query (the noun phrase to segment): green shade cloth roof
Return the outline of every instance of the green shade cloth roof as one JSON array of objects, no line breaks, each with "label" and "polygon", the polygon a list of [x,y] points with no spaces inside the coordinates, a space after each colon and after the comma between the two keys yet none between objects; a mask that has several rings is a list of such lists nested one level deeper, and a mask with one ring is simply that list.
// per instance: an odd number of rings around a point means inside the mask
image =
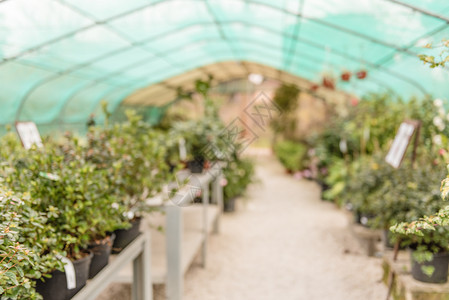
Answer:
[{"label": "green shade cloth roof", "polygon": [[430,69],[419,61],[417,53],[439,53],[441,49],[422,49],[423,45],[449,37],[449,2],[445,0],[287,0],[279,1],[257,0],[165,0],[2,0],[0,6],[0,123],[5,124],[20,120],[32,120],[41,125],[58,124],[80,124],[85,122],[91,113],[99,114],[100,100],[106,100],[112,110],[122,103],[140,105],[161,106],[176,98],[175,88],[179,86],[191,87],[194,79],[212,74],[220,81],[246,77],[251,71],[282,79],[282,75],[292,75],[317,83],[325,72],[338,77],[344,69],[354,72],[365,68],[368,72],[368,78],[346,83],[339,81],[337,87],[344,91],[361,95],[369,91],[393,91],[405,97],[428,94],[443,98],[449,94],[448,69]]}]

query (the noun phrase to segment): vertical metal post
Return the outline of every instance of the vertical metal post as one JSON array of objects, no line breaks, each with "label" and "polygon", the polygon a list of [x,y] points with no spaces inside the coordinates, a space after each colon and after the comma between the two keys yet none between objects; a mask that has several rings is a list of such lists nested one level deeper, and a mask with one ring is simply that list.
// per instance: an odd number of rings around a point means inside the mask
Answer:
[{"label": "vertical metal post", "polygon": [[221,185],[222,175],[221,169],[220,169],[214,181],[213,182],[213,196],[212,194],[213,203],[217,205],[219,211],[217,217],[214,221],[213,228],[213,233],[217,234],[220,230],[220,216],[223,210],[223,199],[222,192],[223,194],[223,189]]},{"label": "vertical metal post", "polygon": [[182,209],[179,207],[174,205],[170,205],[165,208],[167,213],[166,220],[166,244],[167,266],[166,291],[166,296],[168,300],[181,300],[183,295],[183,282],[182,259],[182,234],[183,226]]},{"label": "vertical metal post", "polygon": [[145,237],[142,247],[142,250],[137,257],[133,260],[133,273],[132,296],[132,300],[152,300],[153,298],[152,292],[151,269],[151,246],[150,233],[146,230],[142,233]]},{"label": "vertical metal post", "polygon": [[202,253],[202,267],[204,268],[206,267],[207,251],[208,229],[208,215],[209,195],[209,183],[202,184],[202,186],[203,194],[202,192],[203,212],[203,234]]}]

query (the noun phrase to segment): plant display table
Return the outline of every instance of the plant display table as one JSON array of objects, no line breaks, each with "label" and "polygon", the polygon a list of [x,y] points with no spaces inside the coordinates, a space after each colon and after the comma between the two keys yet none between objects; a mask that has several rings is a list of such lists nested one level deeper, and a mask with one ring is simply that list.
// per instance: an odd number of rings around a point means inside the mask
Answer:
[{"label": "plant display table", "polygon": [[377,249],[376,245],[381,239],[382,234],[380,230],[374,230],[361,225],[354,222],[354,217],[351,212],[344,210],[345,214],[348,220],[348,226],[351,233],[357,240],[362,247],[366,252],[368,256],[374,256]]},{"label": "plant display table", "polygon": [[[193,174],[190,178],[190,184],[179,190],[184,195],[183,202],[184,206],[179,206],[170,201],[161,204],[163,212],[150,214],[146,217],[142,230],[151,232],[152,240],[152,255],[151,260],[152,280],[153,284],[165,284],[165,288],[167,299],[172,300],[182,299],[184,275],[198,253],[201,252],[201,264],[205,268],[207,259],[207,244],[208,236],[211,232],[218,233],[219,229],[219,218],[221,214],[223,205],[223,192],[220,183],[222,176],[221,167],[218,166],[200,174]],[[116,277],[116,281],[129,283],[131,279],[131,266],[127,267]],[[196,194],[191,192],[192,188],[201,190],[202,203],[186,205],[193,202]]]},{"label": "plant display table", "polygon": [[410,271],[411,267],[409,251],[399,251],[398,257],[396,261],[393,261],[393,251],[387,251],[384,253],[383,264],[383,281],[388,285],[390,285],[393,279],[391,295],[390,299],[399,300],[449,300],[449,283],[441,284],[424,283],[413,279]]},{"label": "plant display table", "polygon": [[132,300],[152,300],[153,298],[151,276],[151,248],[150,233],[147,231],[142,233],[130,244],[117,255],[112,255],[109,264],[92,279],[88,281],[87,285],[74,296],[71,300],[94,300],[115,278],[119,271],[128,265],[132,262]]}]

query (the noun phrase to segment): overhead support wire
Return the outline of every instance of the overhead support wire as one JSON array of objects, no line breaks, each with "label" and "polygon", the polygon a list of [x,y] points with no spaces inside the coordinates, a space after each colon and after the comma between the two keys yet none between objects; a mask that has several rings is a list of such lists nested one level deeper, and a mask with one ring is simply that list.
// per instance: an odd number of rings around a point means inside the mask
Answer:
[{"label": "overhead support wire", "polygon": [[285,63],[285,68],[288,69],[291,61],[296,51],[296,46],[297,44],[293,41],[299,36],[301,24],[301,16],[303,11],[304,3],[305,5],[305,0],[300,0],[300,2],[298,10],[298,16],[296,17],[296,21],[293,34],[295,37],[295,39],[292,39],[290,43],[289,52],[294,54],[287,56],[287,59]]},{"label": "overhead support wire", "polygon": [[24,50],[17,54],[0,60],[0,65],[1,65],[9,61],[14,60],[23,56],[27,54],[33,53],[47,46],[58,42],[65,39],[73,36],[79,33],[95,27],[109,22],[132,14],[137,12],[141,10],[155,5],[164,2],[164,0],[158,0],[158,1],[143,5],[128,11],[122,13],[91,24],[77,29],[66,33],[53,39],[51,39],[42,43],[32,47]]},{"label": "overhead support wire", "polygon": [[[429,38],[430,37],[448,28],[448,24],[444,24],[432,30],[421,35],[413,40],[405,46],[403,47],[402,48],[407,50],[417,45],[416,44],[416,43],[423,39]],[[389,54],[380,59],[375,63],[380,66],[386,63],[392,59],[398,53],[397,51],[392,54]]]},{"label": "overhead support wire", "polygon": [[[239,58],[239,56],[237,52],[224,31],[216,15],[209,2],[209,0],[205,0],[205,4],[209,13],[212,17],[218,31],[222,39],[227,42],[228,45],[236,60],[236,61],[241,62]],[[250,74],[249,70],[245,67],[248,76]]]},{"label": "overhead support wire", "polygon": [[436,13],[430,11],[413,5],[405,2],[404,1],[394,0],[385,0],[396,4],[397,4],[401,6],[406,7],[415,11],[444,21],[447,23],[449,23],[449,18],[440,14]]},{"label": "overhead support wire", "polygon": [[[60,76],[69,74],[84,67],[88,66],[98,61],[113,55],[118,54],[127,50],[131,49],[133,45],[144,44],[158,38],[153,38],[140,41],[136,42],[131,46],[118,49],[91,60],[75,66],[74,67],[55,74],[51,77],[45,79],[38,83],[37,85],[43,84],[54,79],[58,78]],[[291,35],[268,28],[257,24],[253,24],[248,22],[226,21],[228,22],[222,22],[222,24],[236,24],[240,23],[252,27],[256,27],[266,31],[285,36],[290,38],[295,39],[295,37]],[[413,81],[405,76],[401,74],[393,74],[394,76],[399,77],[406,81],[409,81],[412,85],[416,85],[423,93],[427,93],[420,84]],[[296,38],[297,41],[305,43],[317,48],[326,49],[326,45],[321,45],[314,42]],[[353,57],[345,53],[341,53],[335,50],[332,50],[334,54],[346,57],[353,60],[357,60],[362,61],[362,60],[358,58]],[[171,33],[176,33],[179,28],[167,33],[161,34],[160,37],[165,37]],[[31,88],[22,99],[25,99],[36,88]],[[16,117],[20,116],[21,107],[23,107],[23,101],[22,101],[17,112]],[[240,64],[248,74],[249,72],[248,68],[242,63]],[[363,61],[366,64],[373,66],[373,64],[365,61]],[[181,30],[187,30],[191,26],[188,26]],[[202,23],[202,25],[207,25],[207,23]],[[193,24],[192,26],[195,26],[199,24]],[[389,73],[393,73],[390,70]]]}]

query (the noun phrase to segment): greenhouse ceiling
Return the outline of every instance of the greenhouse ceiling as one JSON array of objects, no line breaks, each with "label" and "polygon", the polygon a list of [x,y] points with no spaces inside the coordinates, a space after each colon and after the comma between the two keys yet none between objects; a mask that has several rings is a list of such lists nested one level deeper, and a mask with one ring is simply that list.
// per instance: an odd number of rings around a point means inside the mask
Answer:
[{"label": "greenhouse ceiling", "polygon": [[94,0],[0,0],[0,123],[5,124],[20,120],[32,120],[39,124],[70,123],[84,123],[91,113],[98,113],[100,101],[106,100],[112,109],[123,103],[142,105],[163,105],[176,98],[175,89],[179,86],[190,87],[196,78],[212,75],[219,81],[245,77],[254,72],[283,80],[282,76],[294,76],[313,82],[319,82],[324,73],[338,76],[344,71],[356,72],[365,69],[368,75],[365,79],[337,83],[337,88],[358,95],[371,91],[390,91],[406,97],[428,94],[438,97],[449,95],[449,72],[445,68],[430,69],[417,59],[417,54],[442,51],[439,49],[423,49],[423,45],[449,37],[449,2],[445,0],[287,0],[280,1],[258,0]]}]

